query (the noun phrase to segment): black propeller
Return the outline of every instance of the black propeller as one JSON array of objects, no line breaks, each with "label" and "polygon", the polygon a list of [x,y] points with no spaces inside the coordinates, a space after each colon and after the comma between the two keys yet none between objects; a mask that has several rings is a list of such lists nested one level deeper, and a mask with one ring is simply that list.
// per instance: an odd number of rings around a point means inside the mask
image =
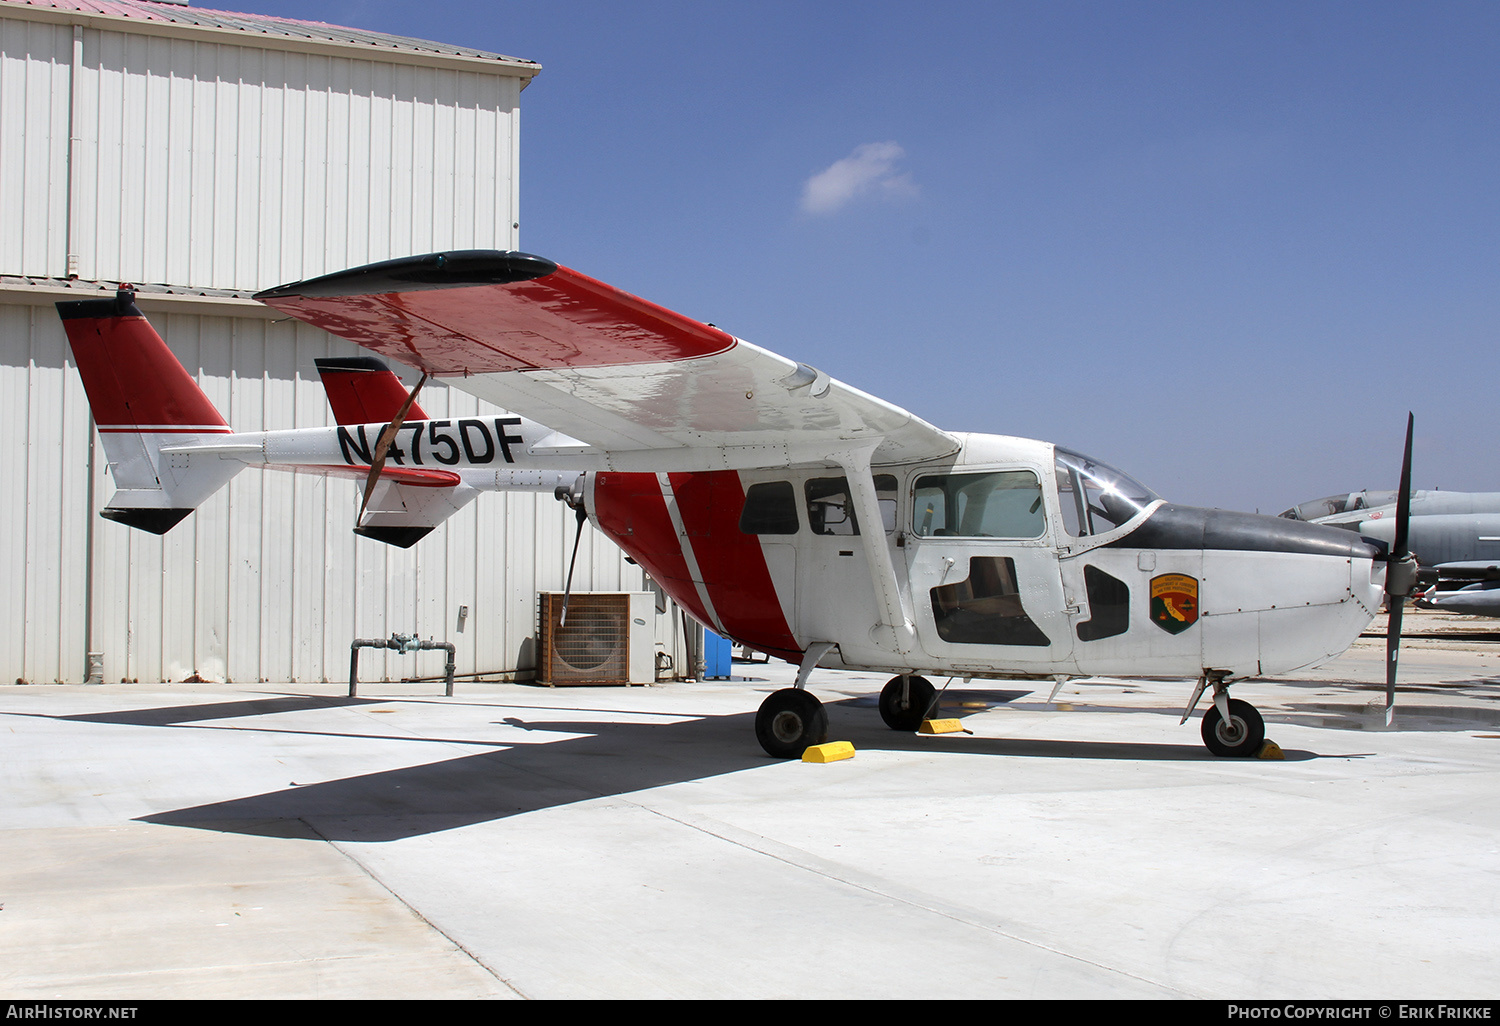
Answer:
[{"label": "black propeller", "polygon": [[356,526],[361,522],[386,460],[389,449],[412,406],[418,392],[429,378],[429,374],[424,373],[417,383],[412,389],[390,423],[381,432],[377,440],[358,515],[356,519]]},{"label": "black propeller", "polygon": [[1388,616],[1388,627],[1386,649],[1386,687],[1385,720],[1387,726],[1392,725],[1396,674],[1402,623],[1406,598],[1412,593],[1417,580],[1417,564],[1408,547],[1411,497],[1411,466],[1414,417],[1409,413],[1401,475],[1397,501],[1395,538],[1387,559],[1386,587]]},{"label": "black propeller", "polygon": [[582,493],[582,479],[572,487],[560,486],[554,490],[555,497],[569,506],[575,513],[577,524],[559,619],[558,628],[565,627],[571,591],[571,584],[579,545],[583,528],[587,520],[587,512]]}]

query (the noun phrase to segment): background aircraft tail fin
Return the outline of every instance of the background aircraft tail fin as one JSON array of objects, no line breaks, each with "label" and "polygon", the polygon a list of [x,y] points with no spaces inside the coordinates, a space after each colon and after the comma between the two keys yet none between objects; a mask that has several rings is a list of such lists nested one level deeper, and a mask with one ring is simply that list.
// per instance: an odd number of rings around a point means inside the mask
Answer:
[{"label": "background aircraft tail fin", "polygon": [[113,298],[62,302],[57,304],[118,490],[100,516],[156,534],[164,534],[233,477],[245,464],[200,453],[173,454],[171,449],[232,431],[225,420],[135,305],[133,289],[121,288]]}]

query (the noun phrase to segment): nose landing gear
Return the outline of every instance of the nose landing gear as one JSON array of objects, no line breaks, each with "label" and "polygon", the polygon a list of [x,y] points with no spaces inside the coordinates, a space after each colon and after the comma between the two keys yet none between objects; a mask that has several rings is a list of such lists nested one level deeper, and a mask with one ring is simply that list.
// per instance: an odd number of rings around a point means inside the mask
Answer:
[{"label": "nose landing gear", "polygon": [[1213,754],[1222,757],[1253,757],[1259,754],[1265,739],[1264,721],[1258,711],[1247,702],[1228,698],[1228,675],[1222,671],[1210,671],[1200,678],[1182,718],[1182,723],[1187,720],[1205,688],[1211,684],[1213,689],[1213,702],[1202,718],[1201,735],[1206,746]]},{"label": "nose landing gear", "polygon": [[1217,705],[1210,706],[1203,716],[1201,732],[1204,743],[1213,754],[1223,757],[1254,757],[1261,749],[1265,735],[1263,718],[1253,706],[1241,700],[1228,700],[1229,714],[1227,720],[1220,712]]}]

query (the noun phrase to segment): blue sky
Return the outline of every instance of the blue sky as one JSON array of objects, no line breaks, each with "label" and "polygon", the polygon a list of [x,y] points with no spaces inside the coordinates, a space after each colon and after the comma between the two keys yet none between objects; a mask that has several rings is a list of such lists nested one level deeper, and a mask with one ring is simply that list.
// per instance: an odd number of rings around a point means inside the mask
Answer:
[{"label": "blue sky", "polygon": [[1453,2],[1075,2],[987,3],[453,2],[438,4],[250,0],[204,4],[438,39],[540,61],[545,70],[522,95],[521,246],[812,365],[946,427],[1056,440],[1122,467],[1173,501],[1271,512],[1330,492],[1395,486],[1406,410],[1417,414],[1416,486],[1500,491],[1494,412],[1500,330],[1500,4]]}]

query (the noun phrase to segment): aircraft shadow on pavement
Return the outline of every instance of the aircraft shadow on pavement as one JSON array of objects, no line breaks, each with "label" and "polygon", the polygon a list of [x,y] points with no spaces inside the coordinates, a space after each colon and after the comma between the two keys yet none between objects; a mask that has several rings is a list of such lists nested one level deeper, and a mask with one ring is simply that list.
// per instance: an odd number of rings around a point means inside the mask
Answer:
[{"label": "aircraft shadow on pavement", "polygon": [[[565,720],[528,718],[561,710],[481,702],[468,704],[501,713],[493,720],[522,728],[523,734],[499,740],[286,729],[286,733],[346,739],[491,746],[496,750],[286,788],[139,817],[143,822],[266,836],[285,836],[292,823],[303,822],[328,841],[391,841],[555,807],[779,764],[761,751],[754,739],[754,712],[651,723],[627,720]],[[958,734],[930,737],[888,731],[865,699],[829,700],[831,739],[852,741],[856,750],[1112,761],[1220,762],[1196,742],[1171,743],[992,737]],[[57,717],[76,721],[187,728],[214,721],[341,706],[403,703],[407,700],[279,696],[271,698]],[[272,724],[248,724],[231,729],[282,732]],[[1287,759],[1321,758],[1317,753],[1288,752]],[[578,736],[547,740],[544,735],[559,732]],[[635,710],[627,715],[660,714],[660,710]]]},{"label": "aircraft shadow on pavement", "polygon": [[314,710],[332,707],[374,705],[386,700],[373,698],[285,695],[258,699],[205,703],[189,705],[68,715],[56,718],[74,722],[95,722],[142,726],[170,726],[214,720],[249,717],[268,714]]}]

